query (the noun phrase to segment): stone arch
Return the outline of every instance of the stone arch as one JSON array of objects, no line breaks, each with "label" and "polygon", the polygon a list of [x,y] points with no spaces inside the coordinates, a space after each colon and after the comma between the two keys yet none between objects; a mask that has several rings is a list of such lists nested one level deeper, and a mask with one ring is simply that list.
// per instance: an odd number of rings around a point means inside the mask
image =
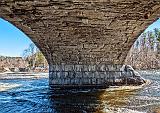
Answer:
[{"label": "stone arch", "polygon": [[[113,66],[108,66],[108,71],[116,64],[123,64],[126,57],[131,47],[140,34],[142,32],[156,19],[160,16],[160,1],[158,0],[95,0],[38,0],[24,0],[26,1],[18,0],[14,0],[10,1],[6,0],[0,0],[0,17],[1,17],[10,22],[19,28],[31,38],[34,43],[38,46],[46,57],[50,66],[50,84],[54,84],[56,83],[55,79],[59,79],[57,73],[62,72],[64,68],[63,65],[65,63],[70,77],[74,74],[69,71],[75,71],[74,76],[78,76],[79,71],[75,70],[81,68],[79,65],[82,65],[83,69],[90,70],[90,66],[95,64],[99,66],[102,64],[108,64]],[[67,85],[68,83],[65,77],[62,77]],[[62,81],[56,84],[62,84]],[[59,76],[67,76],[63,74]],[[99,71],[98,69],[93,71]],[[55,71],[60,71],[56,73]]]},{"label": "stone arch", "polygon": [[[102,62],[114,64],[123,64],[129,50],[138,36],[158,17],[160,16],[160,2],[157,0],[150,0],[140,1],[128,0],[106,1],[99,0],[90,2],[88,1],[77,1],[71,0],[71,2],[63,1],[33,1],[23,1],[15,0],[13,1],[1,0],[0,5],[0,17],[1,17],[13,24],[23,31],[27,35],[31,38],[31,39],[40,49],[44,54],[46,58],[50,64],[59,64],[63,63],[70,64],[87,63],[91,63],[93,62],[98,64]],[[68,7],[71,9],[73,10],[69,10]],[[76,5],[79,4],[79,6]]]}]

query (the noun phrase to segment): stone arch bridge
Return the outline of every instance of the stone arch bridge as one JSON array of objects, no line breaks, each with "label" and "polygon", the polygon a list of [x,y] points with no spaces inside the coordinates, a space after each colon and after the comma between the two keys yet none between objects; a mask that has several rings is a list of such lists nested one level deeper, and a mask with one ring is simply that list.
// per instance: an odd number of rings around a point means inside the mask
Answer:
[{"label": "stone arch bridge", "polygon": [[0,17],[12,23],[30,37],[31,40],[38,46],[45,56],[50,66],[50,85],[59,86],[65,86],[76,85],[80,86],[87,85],[100,85],[106,83],[105,78],[110,75],[109,73],[118,71],[123,63],[126,57],[128,52],[136,39],[148,26],[160,16],[160,0],[0,0]]}]

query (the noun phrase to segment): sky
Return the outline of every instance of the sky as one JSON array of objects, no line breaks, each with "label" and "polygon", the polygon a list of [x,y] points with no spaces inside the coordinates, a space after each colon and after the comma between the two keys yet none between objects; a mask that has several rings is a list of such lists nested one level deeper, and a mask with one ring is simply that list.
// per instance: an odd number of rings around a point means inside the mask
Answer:
[{"label": "sky", "polygon": [[[22,56],[23,52],[23,50],[27,48],[28,47],[31,42],[32,44],[32,42],[29,37],[28,37],[21,31],[13,25],[10,23],[0,18],[0,55],[6,56],[10,56],[17,57]],[[160,19],[158,19],[158,20],[149,26],[146,30],[146,31],[151,30],[153,30],[155,28],[160,28]]]},{"label": "sky", "polygon": [[149,31],[154,29],[155,28],[160,28],[160,19],[159,19],[153,23],[149,26],[148,27],[145,31]]},{"label": "sky", "polygon": [[23,52],[23,50],[27,48],[32,41],[21,31],[13,25],[6,21],[2,19],[0,19],[0,55],[7,56],[13,56],[15,57],[22,56]]}]

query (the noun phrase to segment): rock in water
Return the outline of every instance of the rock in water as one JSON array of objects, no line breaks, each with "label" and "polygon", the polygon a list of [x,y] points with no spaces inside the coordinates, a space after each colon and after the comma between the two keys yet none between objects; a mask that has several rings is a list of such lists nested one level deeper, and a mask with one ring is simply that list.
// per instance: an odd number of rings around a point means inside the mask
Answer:
[{"label": "rock in water", "polygon": [[121,69],[121,70],[123,74],[123,82],[126,83],[130,85],[140,85],[144,83],[145,83],[145,79],[144,78],[140,76],[140,74],[136,71],[129,65],[123,65]]}]

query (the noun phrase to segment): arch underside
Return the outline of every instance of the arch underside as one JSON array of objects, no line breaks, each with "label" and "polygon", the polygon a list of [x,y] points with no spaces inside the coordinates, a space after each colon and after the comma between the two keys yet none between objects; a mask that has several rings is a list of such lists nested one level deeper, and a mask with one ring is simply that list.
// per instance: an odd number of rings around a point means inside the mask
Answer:
[{"label": "arch underside", "polygon": [[160,0],[137,0],[139,1],[131,0],[67,0],[28,0],[24,1],[18,0],[14,0],[10,1],[6,0],[0,0],[0,17],[10,22],[22,30],[25,34],[29,36],[34,43],[38,46],[45,56],[50,66],[50,69],[53,70],[54,65],[83,65],[116,64],[123,64],[128,53],[131,47],[140,34],[152,23],[160,16]]},{"label": "arch underside", "polygon": [[15,1],[2,0],[0,3],[0,16],[6,20],[7,20],[16,26],[29,36],[42,51],[46,57],[49,63],[55,64],[59,64],[63,63],[68,64],[75,64],[106,63],[123,64],[123,63],[128,52],[136,39],[148,26],[159,17],[160,13],[160,1],[150,0],[139,1],[129,0],[117,0],[113,1],[89,0],[86,1],[82,0],[74,1],[76,0],[53,1],[49,0],[43,1],[25,1],[13,0]]}]

